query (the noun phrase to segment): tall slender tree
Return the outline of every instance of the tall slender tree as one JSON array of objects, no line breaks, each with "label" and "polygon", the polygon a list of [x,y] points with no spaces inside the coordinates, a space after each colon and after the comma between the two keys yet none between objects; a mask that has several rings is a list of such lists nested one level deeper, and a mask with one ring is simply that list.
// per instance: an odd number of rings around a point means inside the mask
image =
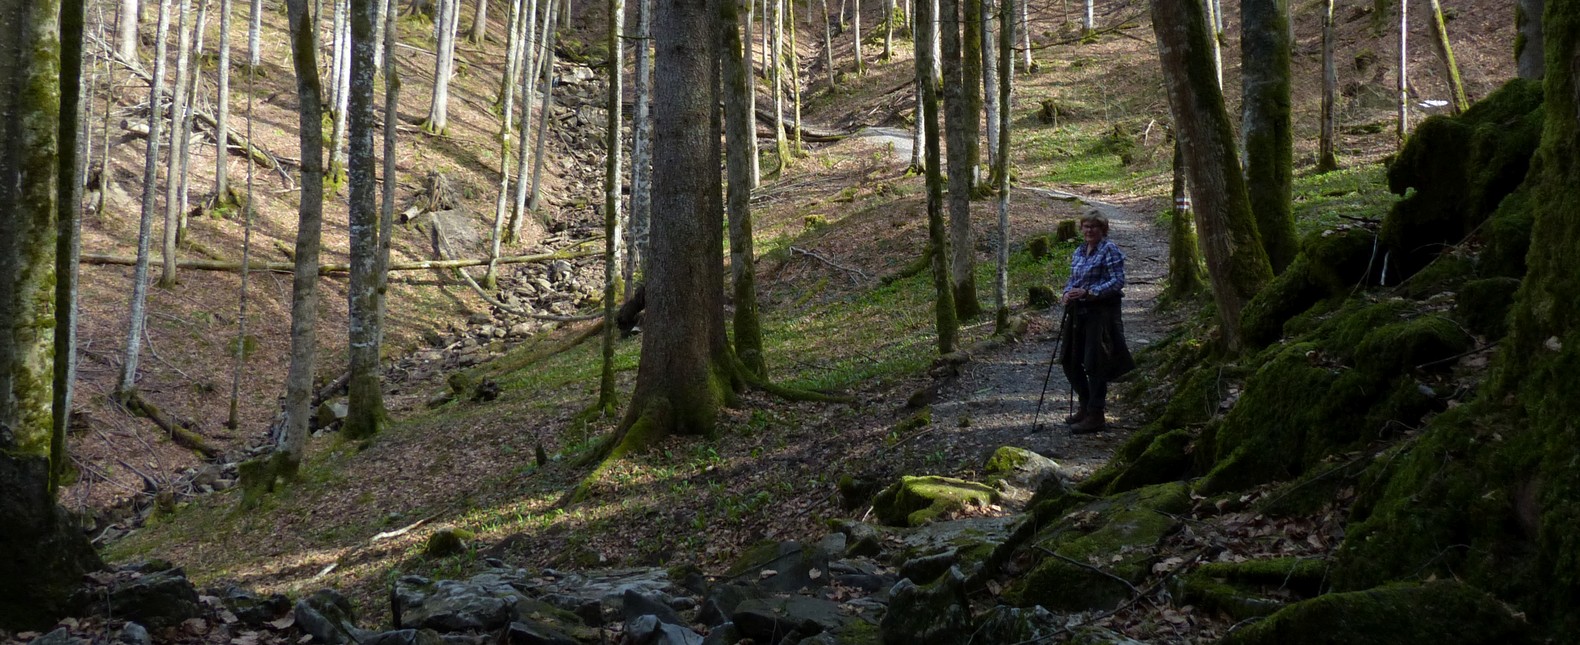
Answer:
[{"label": "tall slender tree", "polygon": [[468,38],[469,42],[476,44],[481,44],[486,41],[487,31],[487,24],[488,0],[477,0],[476,6],[471,27]]},{"label": "tall slender tree", "polygon": [[[995,69],[995,82],[985,95],[996,98],[995,104],[1004,106],[1002,110],[989,110],[989,117],[997,120],[997,137],[989,137],[996,151],[993,175],[998,193],[998,218],[997,265],[995,284],[996,311],[995,315],[996,329],[1001,333],[1009,333],[1009,292],[1008,288],[1010,187],[1008,170],[1009,162],[1011,119],[1009,107],[1013,82],[1014,58],[1013,0],[1003,0],[997,8],[998,24],[997,56],[989,55],[990,45],[993,41],[988,30],[984,28],[984,70]],[[993,13],[987,9],[993,4],[984,1],[983,23],[985,27],[990,24]]]},{"label": "tall slender tree", "polygon": [[180,15],[177,28],[178,40],[178,51],[176,59],[175,85],[172,93],[170,153],[167,165],[165,215],[163,238],[163,269],[159,284],[163,288],[173,287],[177,282],[177,246],[179,238],[181,207],[180,202],[181,166],[182,152],[188,140],[181,126],[185,119],[186,102],[190,80],[189,65],[192,32],[188,26],[187,18],[190,11],[190,0],[182,0],[179,10]]},{"label": "tall slender tree", "polygon": [[215,204],[232,204],[236,202],[229,184],[228,167],[228,137],[223,134],[229,131],[230,40],[232,5],[232,0],[219,0],[220,24],[219,28],[217,85],[217,99],[215,109]]},{"label": "tall slender tree", "polygon": [[[540,4],[535,0],[527,0],[523,9],[524,17],[520,77],[517,82],[521,85],[522,101],[518,140],[520,149],[517,156],[517,181],[514,200],[506,240],[512,242],[518,241],[522,234],[527,214],[530,185],[526,180],[530,168],[528,152],[535,92],[533,88],[538,76],[535,69],[541,64],[540,45],[548,40],[548,31],[553,27],[548,15],[554,0],[546,0]],[[537,12],[540,6],[544,12],[542,33],[538,34]]]},{"label": "tall slender tree", "polygon": [[1261,240],[1274,273],[1281,273],[1293,260],[1298,251],[1292,211],[1293,143],[1291,112],[1291,67],[1292,41],[1286,0],[1242,0],[1242,130],[1248,191]]},{"label": "tall slender tree", "polygon": [[862,46],[861,13],[860,0],[852,0],[853,55],[857,74],[863,76],[866,72],[866,64]]},{"label": "tall slender tree", "polygon": [[[761,185],[761,172],[758,142],[755,136],[757,84],[753,81],[748,83],[748,105],[752,120],[754,131],[754,135],[752,139],[752,150],[751,185],[754,189]],[[753,50],[754,8],[756,4],[754,0],[739,0],[745,3],[746,11],[745,32],[743,38],[744,55],[747,69],[749,74],[754,74],[755,64],[755,59]],[[763,32],[766,40],[768,30],[764,28]],[[766,14],[767,0],[763,0]],[[766,58],[766,42],[763,48]]]},{"label": "tall slender tree", "polygon": [[1335,149],[1335,136],[1337,71],[1334,59],[1335,39],[1334,11],[1336,0],[1324,0],[1322,22],[1322,53],[1321,57],[1322,79],[1319,145],[1317,165],[1318,172],[1328,172],[1338,169],[1338,164]]},{"label": "tall slender tree", "polygon": [[956,312],[960,319],[973,318],[981,313],[975,282],[975,247],[970,208],[976,151],[972,143],[978,128],[980,108],[972,99],[980,87],[980,79],[966,75],[966,60],[970,57],[962,44],[962,26],[968,31],[972,25],[962,25],[960,0],[941,0],[939,28],[942,32],[942,44],[945,126],[947,140],[950,248],[952,252],[948,258]]},{"label": "tall slender tree", "polygon": [[944,180],[942,174],[941,148],[938,110],[940,77],[935,70],[935,34],[939,24],[935,12],[939,5],[925,0],[917,0],[915,25],[917,50],[915,61],[922,106],[919,116],[923,124],[926,154],[925,162],[929,243],[926,253],[930,256],[932,273],[936,295],[935,310],[937,344],[940,355],[954,352],[958,331],[958,320],[949,270],[950,242],[943,211]]},{"label": "tall slender tree", "polygon": [[[997,162],[1000,125],[998,116],[1000,108],[998,92],[1000,75],[997,55],[998,45],[994,37],[994,16],[1000,12],[993,0],[983,0],[979,3],[981,32],[981,43],[983,102],[986,124],[988,161],[991,173],[997,173],[999,166]],[[997,175],[991,175],[990,185],[997,188]]]},{"label": "tall slender tree", "polygon": [[[514,100],[518,79],[520,40],[519,27],[521,2],[512,3],[507,29],[506,64],[502,74],[500,101],[501,124],[498,132],[500,184],[496,197],[494,225],[490,248],[489,262],[482,285],[489,289],[497,288],[496,260],[500,256],[502,239],[507,231],[507,206],[509,197],[511,156],[512,149],[510,142],[514,112]],[[517,153],[524,153],[525,145],[517,146]]]},{"label": "tall slender tree", "polygon": [[[253,165],[250,158],[246,168],[246,187],[245,200],[241,202],[243,221],[243,236],[238,304],[237,332],[234,343],[234,358],[232,382],[226,426],[233,430],[239,428],[239,400],[242,371],[247,357],[247,319],[250,272],[251,243],[253,223],[253,203],[254,180]],[[249,66],[247,73],[247,84],[246,143],[248,150],[252,147],[254,98],[256,69]]]},{"label": "tall slender tree", "polygon": [[[833,28],[829,13],[828,0],[821,0],[825,37],[824,47],[825,65],[827,69],[830,91],[837,87],[837,69],[835,65],[833,46],[832,42]],[[746,40],[749,48],[750,37],[749,30],[750,23],[748,20],[748,34]],[[748,54],[747,59],[749,63],[750,56]]]},{"label": "tall slender tree", "polygon": [[429,115],[423,126],[425,130],[433,134],[444,134],[447,128],[447,114],[449,85],[453,70],[454,51],[459,0],[438,0],[437,22],[435,26],[437,39],[435,77]]},{"label": "tall slender tree", "polygon": [[374,78],[376,70],[373,64],[374,6],[379,0],[349,0],[350,81],[347,101],[349,116],[349,209],[350,271],[348,292],[349,310],[349,352],[348,409],[343,431],[348,438],[363,438],[375,435],[380,431],[386,415],[382,397],[378,325],[379,209],[376,176],[377,160],[374,154]]},{"label": "tall slender tree", "polygon": [[138,59],[138,19],[140,12],[139,0],[120,0],[117,19],[117,55],[128,63],[135,63]]},{"label": "tall slender tree", "polygon": [[382,195],[379,228],[379,241],[375,273],[377,280],[376,297],[377,301],[374,336],[381,346],[384,337],[388,282],[397,180],[397,116],[400,81],[393,55],[397,38],[396,18],[398,11],[397,0],[384,0],[384,6],[380,16],[385,26],[380,32],[386,57],[381,62],[385,85],[383,145],[381,158],[383,171]]},{"label": "tall slender tree", "polygon": [[1197,238],[1192,218],[1192,204],[1189,192],[1185,156],[1180,140],[1176,137],[1173,145],[1172,186],[1173,207],[1170,214],[1169,258],[1168,280],[1163,297],[1171,299],[1184,299],[1196,295],[1204,286],[1201,273]]},{"label": "tall slender tree", "polygon": [[651,25],[653,0],[637,0],[637,35],[635,53],[632,132],[631,206],[629,248],[623,270],[625,289],[624,297],[628,299],[634,295],[636,273],[645,273],[651,208],[652,154],[652,136],[650,111],[652,79]]},{"label": "tall slender tree", "polygon": [[623,41],[625,9],[624,0],[608,0],[609,20],[607,42],[609,52],[606,136],[607,148],[605,174],[604,232],[605,236],[602,353],[599,395],[597,409],[612,416],[616,403],[616,388],[614,380],[614,353],[616,332],[615,315],[618,305],[619,263],[622,245],[621,208],[622,171]]},{"label": "tall slender tree", "polygon": [[529,210],[538,211],[540,206],[542,169],[547,150],[547,137],[549,104],[552,99],[552,85],[555,50],[556,30],[550,26],[555,24],[556,11],[562,8],[564,4],[550,0],[545,0],[548,5],[544,23],[544,37],[535,64],[541,67],[541,88],[542,106],[539,110],[539,120],[537,128],[537,139],[534,155]]},{"label": "tall slender tree", "polygon": [[145,315],[151,236],[156,200],[155,190],[164,117],[161,105],[166,54],[166,35],[169,25],[171,0],[160,0],[156,33],[154,65],[150,83],[149,133],[146,142],[137,258],[134,268],[129,309],[128,337],[120,376],[115,391],[116,398],[124,403],[135,393],[135,389]]},{"label": "tall slender tree", "polygon": [[787,0],[771,0],[771,15],[767,17],[770,22],[771,43],[765,54],[765,62],[769,67],[767,76],[771,87],[774,105],[775,155],[777,162],[776,174],[782,177],[789,165],[790,159],[789,143],[785,132],[783,77],[784,64],[783,57],[784,5]]},{"label": "tall slender tree", "polygon": [[748,372],[760,378],[766,378],[766,362],[762,350],[761,330],[755,286],[755,262],[752,236],[750,168],[751,146],[749,140],[755,137],[755,128],[746,104],[749,94],[746,87],[751,81],[750,71],[747,67],[740,30],[740,13],[736,2],[720,2],[723,40],[721,44],[724,85],[727,191],[726,199],[729,235],[730,263],[734,299],[733,336],[735,352]]},{"label": "tall slender tree", "polygon": [[1469,103],[1449,38],[1444,13],[1439,0],[1429,0],[1428,4],[1432,14],[1430,24],[1433,47],[1444,69],[1445,78],[1448,83],[1454,113],[1461,113],[1469,108]]},{"label": "tall slender tree", "polygon": [[884,38],[883,61],[893,60],[893,43],[895,6],[896,4],[895,0],[886,0],[885,5],[885,16],[884,21],[885,29]]},{"label": "tall slender tree", "polygon": [[1240,314],[1247,302],[1272,278],[1272,271],[1259,237],[1239,163],[1232,129],[1213,63],[1210,24],[1201,4],[1190,0],[1151,0],[1152,19],[1171,111],[1185,155],[1193,204],[1224,341],[1231,352],[1241,351]]},{"label": "tall slender tree", "polygon": [[251,0],[249,11],[248,50],[248,67],[257,67],[261,61],[261,30],[262,0]]},{"label": "tall slender tree", "polygon": [[103,567],[85,536],[56,504],[50,487],[52,437],[65,431],[53,421],[66,411],[56,411],[52,352],[60,334],[70,334],[69,322],[56,318],[58,248],[73,242],[57,238],[70,223],[59,218],[76,205],[60,204],[60,195],[69,193],[76,161],[77,93],[80,82],[80,62],[63,62],[63,52],[80,60],[82,33],[82,3],[70,0],[58,4],[7,0],[0,2],[0,85],[0,112],[11,117],[8,127],[0,128],[0,290],[0,454],[0,480],[7,483],[0,500],[0,547],[6,555],[0,565],[0,629],[17,630],[46,627],[67,612],[69,597],[85,573]]},{"label": "tall slender tree", "polygon": [[1402,148],[1407,138],[1409,125],[1408,70],[1408,2],[1401,0],[1398,4],[1398,22],[1396,92],[1397,119],[1396,124],[1396,146]]},{"label": "tall slender tree", "polygon": [[1516,0],[1516,26],[1515,53],[1517,74],[1520,78],[1533,79],[1543,79],[1545,69],[1543,28],[1542,19],[1545,0]]},{"label": "tall slender tree", "polygon": [[352,80],[351,69],[352,56],[349,17],[349,0],[334,0],[332,27],[334,33],[329,94],[331,103],[332,125],[330,144],[330,154],[327,172],[332,183],[339,184],[346,172],[347,146],[347,133],[349,122],[349,104]]}]

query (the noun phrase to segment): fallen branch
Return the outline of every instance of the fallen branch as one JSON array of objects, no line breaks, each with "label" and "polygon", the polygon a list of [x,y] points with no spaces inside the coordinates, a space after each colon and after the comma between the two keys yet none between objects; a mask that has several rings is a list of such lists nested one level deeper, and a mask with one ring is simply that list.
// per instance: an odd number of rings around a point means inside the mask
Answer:
[{"label": "fallen branch", "polygon": [[[245,150],[250,158],[267,169],[280,169],[280,165],[273,154],[255,145],[250,144],[246,139],[227,126],[225,134],[227,141],[227,148],[233,145]],[[217,131],[217,122],[214,116],[200,109],[193,107],[192,113],[196,120],[201,122],[212,131]],[[116,61],[123,67],[145,82],[152,83],[152,77],[148,72],[117,57]],[[163,113],[158,104],[152,104],[149,109],[155,113]],[[161,99],[165,95],[162,87],[160,91]]]},{"label": "fallen branch", "polygon": [[[490,261],[485,259],[415,261],[390,263],[387,271],[399,271],[445,269],[487,265]],[[559,251],[553,253],[502,257],[493,261],[497,264],[513,264],[577,258],[597,255],[598,251],[587,251],[571,252]],[[237,272],[241,271],[241,263],[234,261],[191,259],[178,260],[178,268],[187,269]],[[82,264],[135,266],[135,257],[83,253],[80,259]],[[247,263],[250,271],[265,271],[283,273],[294,273],[294,264],[287,262],[271,262],[256,261]],[[318,275],[325,275],[349,272],[349,264],[324,264],[319,267]],[[162,258],[156,255],[150,257],[150,264],[162,264]]]},{"label": "fallen branch", "polygon": [[123,403],[129,411],[146,417],[168,433],[172,441],[181,446],[197,452],[210,459],[218,458],[223,454],[220,450],[209,445],[202,436],[188,428],[186,423],[176,421],[166,415],[155,406],[144,399],[138,391],[134,390],[125,397]]},{"label": "fallen branch", "polygon": [[794,246],[788,247],[792,253],[804,255],[818,260],[832,267],[846,272],[859,277],[863,280],[869,280],[870,276],[863,271],[859,269],[844,266],[816,252]]}]

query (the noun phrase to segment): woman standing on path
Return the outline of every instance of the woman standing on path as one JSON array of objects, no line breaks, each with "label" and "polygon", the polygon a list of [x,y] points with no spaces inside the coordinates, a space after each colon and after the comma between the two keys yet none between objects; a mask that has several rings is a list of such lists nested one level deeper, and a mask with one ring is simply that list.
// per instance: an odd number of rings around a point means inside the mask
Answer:
[{"label": "woman standing on path", "polygon": [[1072,257],[1070,274],[1061,301],[1067,309],[1060,335],[1065,340],[1058,358],[1080,405],[1076,413],[1066,418],[1073,435],[1102,431],[1106,426],[1105,410],[1108,383],[1134,369],[1135,364],[1125,342],[1120,306],[1125,284],[1124,254],[1108,237],[1109,221],[1094,210],[1080,220],[1083,243]]}]

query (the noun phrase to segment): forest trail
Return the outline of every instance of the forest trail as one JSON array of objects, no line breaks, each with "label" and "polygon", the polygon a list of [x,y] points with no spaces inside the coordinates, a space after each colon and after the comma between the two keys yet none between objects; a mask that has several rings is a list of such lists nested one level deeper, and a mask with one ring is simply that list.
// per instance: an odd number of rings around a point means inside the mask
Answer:
[{"label": "forest trail", "polygon": [[[1058,461],[1066,475],[1080,480],[1104,465],[1137,425],[1126,401],[1118,397],[1118,386],[1110,390],[1109,430],[1089,435],[1072,436],[1062,422],[1074,400],[1067,381],[1057,365],[1049,373],[1050,359],[1056,347],[1061,306],[1029,312],[1029,331],[1019,342],[1004,344],[977,355],[963,367],[961,376],[943,388],[933,406],[935,423],[952,427],[966,418],[972,430],[958,434],[957,454],[977,455],[979,465],[1000,446],[1011,445],[1026,448]],[[1126,338],[1133,353],[1156,341],[1168,328],[1154,311],[1167,275],[1167,233],[1151,214],[1049,188],[1023,187],[1013,195],[1016,200],[1052,199],[1078,202],[1084,210],[1097,210],[1111,221],[1110,237],[1125,252],[1127,279],[1123,311]],[[1047,386],[1036,433],[1033,424],[1046,375]],[[1011,293],[1012,301],[1026,296]],[[1050,280],[1057,291],[1063,286]]]}]

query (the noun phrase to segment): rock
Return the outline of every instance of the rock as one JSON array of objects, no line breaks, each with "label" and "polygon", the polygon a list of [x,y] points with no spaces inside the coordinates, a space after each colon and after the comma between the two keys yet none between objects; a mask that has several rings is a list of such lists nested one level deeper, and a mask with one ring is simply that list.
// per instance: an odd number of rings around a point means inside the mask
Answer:
[{"label": "rock", "polygon": [[689,624],[673,609],[666,604],[640,593],[633,589],[627,589],[622,596],[621,612],[626,621],[631,621],[644,616],[652,616],[664,624],[685,626]]},{"label": "rock", "polygon": [[919,526],[938,519],[942,515],[963,509],[968,506],[985,506],[997,500],[997,492],[987,485],[954,478],[935,476],[903,476],[900,481],[883,490],[873,501],[875,515],[884,523],[894,526]]},{"label": "rock", "polygon": [[402,629],[374,634],[361,641],[361,645],[444,645],[445,639],[433,630]]},{"label": "rock", "polygon": [[487,257],[489,250],[489,238],[491,230],[485,233],[475,217],[463,210],[445,210],[431,213],[430,226],[437,224],[442,230],[449,248],[444,250],[460,258]]},{"label": "rock", "polygon": [[234,586],[229,586],[216,594],[226,609],[230,611],[246,626],[257,628],[282,616],[292,608],[288,598],[281,594],[272,594],[266,597],[262,597],[248,590]]},{"label": "rock", "polygon": [[704,637],[680,625],[662,622],[655,615],[643,615],[625,624],[626,642],[632,645],[702,645]]},{"label": "rock", "polygon": [[128,645],[152,645],[151,637],[147,629],[141,625],[135,622],[127,622],[117,635],[116,642]]},{"label": "rock", "polygon": [[508,645],[579,645],[577,640],[558,631],[547,625],[533,621],[519,621],[511,623],[499,642]]},{"label": "rock", "polygon": [[731,614],[731,620],[744,636],[765,643],[774,643],[793,630],[807,636],[835,629],[844,624],[845,620],[838,603],[820,599],[797,596],[745,600]]},{"label": "rock", "polygon": [[957,550],[951,548],[941,553],[926,555],[908,560],[902,564],[899,570],[899,576],[919,584],[928,584],[957,564],[958,554]]},{"label": "rock", "polygon": [[829,560],[843,551],[843,536],[839,536],[839,550],[831,554],[826,548],[833,546],[832,542],[821,542],[816,545],[804,545],[796,541],[778,542],[763,542],[747,549],[727,571],[726,576],[732,579],[748,578],[758,580],[758,586],[765,591],[776,592],[791,592],[806,588],[826,587]]},{"label": "rock", "polygon": [[87,642],[71,634],[67,628],[61,627],[36,638],[29,642],[29,645],[87,645]]},{"label": "rock", "polygon": [[869,524],[861,522],[845,520],[837,520],[834,525],[834,529],[846,536],[847,546],[844,555],[848,557],[877,556],[882,551],[882,533],[880,529]]},{"label": "rock", "polygon": [[983,569],[1009,554],[1000,552],[1022,519],[1016,516],[980,517],[934,523],[914,530],[902,532],[900,536],[901,549],[893,558],[900,562],[937,554],[948,554],[968,578],[975,579],[979,577]]},{"label": "rock", "polygon": [[294,608],[296,625],[314,638],[314,642],[330,645],[341,645],[347,643],[360,643],[373,634],[355,626],[355,613],[349,601],[337,591],[330,589],[323,589],[298,602]]},{"label": "rock", "polygon": [[313,431],[337,426],[348,416],[348,403],[344,398],[327,401],[319,405],[315,411],[312,421]]},{"label": "rock", "polygon": [[732,623],[726,622],[721,625],[715,626],[703,640],[701,645],[735,645],[745,637],[739,629]]},{"label": "rock", "polygon": [[570,278],[574,270],[574,266],[564,259],[554,261],[550,266],[549,278],[551,282],[561,282]]},{"label": "rock", "polygon": [[468,548],[468,542],[476,536],[472,532],[452,527],[443,527],[430,536],[424,548],[424,555],[430,557],[444,557],[465,552]]},{"label": "rock", "polygon": [[468,316],[467,321],[468,326],[475,327],[487,324],[492,321],[492,316],[486,313],[475,313]]},{"label": "rock", "polygon": [[1232,632],[1221,641],[1227,645],[1257,645],[1261,644],[1302,645],[1321,643],[1386,643],[1404,645],[1468,645],[1478,643],[1531,643],[1528,625],[1504,605],[1484,592],[1456,581],[1442,580],[1423,584],[1404,583],[1388,585],[1364,591],[1328,594],[1291,605],[1267,618],[1248,627]]},{"label": "rock", "polygon": [[1063,631],[1064,623],[1058,616],[1039,606],[1028,608],[1018,608],[999,605],[991,608],[979,618],[974,639],[986,643],[1017,643],[1027,641],[1038,642],[1051,639],[1054,635]]},{"label": "rock", "polygon": [[146,573],[130,580],[112,582],[109,592],[109,614],[123,619],[135,621],[155,628],[174,626],[190,618],[200,617],[202,613],[197,592],[180,567]]},{"label": "rock", "polygon": [[1047,285],[1032,285],[1028,290],[1026,305],[1028,309],[1038,310],[1050,308],[1057,302],[1058,298],[1056,293],[1053,288]]},{"label": "rock", "polygon": [[972,632],[971,612],[965,590],[965,578],[958,569],[952,569],[933,584],[921,586],[909,580],[902,580],[894,586],[889,608],[879,624],[880,641],[886,645],[908,645],[916,643],[963,643],[968,641]]},{"label": "rock", "polygon": [[526,625],[533,632],[549,631],[575,639],[588,635],[581,618],[544,600],[530,598],[517,588],[526,585],[527,573],[521,570],[498,570],[477,575],[465,581],[444,580],[435,582],[419,576],[406,576],[397,581],[393,596],[392,613],[398,627],[427,628],[442,632],[498,630],[514,622]]},{"label": "rock", "polygon": [[1047,478],[1060,476],[1062,469],[1057,462],[1028,449],[1010,446],[1004,446],[997,449],[983,467],[987,484],[995,484],[1001,481],[1019,489],[1034,490]]},{"label": "rock", "polygon": [[532,327],[531,323],[525,322],[521,322],[513,325],[509,328],[508,333],[509,336],[518,338],[528,336],[532,334]]},{"label": "rock", "polygon": [[1092,626],[1085,626],[1075,630],[1069,641],[1070,645],[1146,645],[1144,642],[1129,638],[1109,629]]}]

